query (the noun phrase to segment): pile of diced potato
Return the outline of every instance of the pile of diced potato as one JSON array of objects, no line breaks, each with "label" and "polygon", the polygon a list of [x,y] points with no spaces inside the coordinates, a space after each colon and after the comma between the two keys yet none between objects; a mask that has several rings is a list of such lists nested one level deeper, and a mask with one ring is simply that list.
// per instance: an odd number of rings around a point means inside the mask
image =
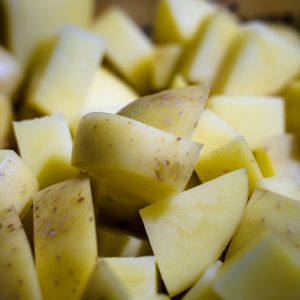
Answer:
[{"label": "pile of diced potato", "polygon": [[159,0],[151,27],[151,34],[146,34],[125,11],[115,6],[108,7],[94,18],[94,0],[1,0],[0,84],[0,299],[49,300],[71,299],[92,300],[161,300],[168,299],[199,300],[300,300],[300,72],[300,34],[290,26],[257,21],[242,22],[227,9],[203,0]]}]

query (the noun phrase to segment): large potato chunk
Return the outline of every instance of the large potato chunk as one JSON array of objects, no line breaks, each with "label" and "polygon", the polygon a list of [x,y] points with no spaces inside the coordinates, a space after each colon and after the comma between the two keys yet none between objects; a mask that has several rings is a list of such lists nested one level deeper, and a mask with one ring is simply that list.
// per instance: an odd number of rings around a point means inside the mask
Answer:
[{"label": "large potato chunk", "polygon": [[300,57],[299,48],[293,43],[288,42],[286,39],[279,35],[262,23],[258,22],[254,22],[245,26],[241,33],[234,41],[216,79],[213,90],[217,94],[244,95],[260,95],[273,94],[279,92],[292,79],[300,72]]},{"label": "large potato chunk", "polygon": [[139,92],[144,93],[149,89],[150,82],[149,73],[153,60],[154,48],[150,40],[126,13],[117,7],[111,7],[100,15],[92,26],[92,31],[105,39],[107,43],[107,57],[109,60],[115,67]]},{"label": "large potato chunk", "polygon": [[149,126],[137,121],[121,116],[104,113],[90,113],[83,117],[80,121],[74,141],[72,159],[72,164],[82,170],[111,183],[118,188],[149,203],[171,196],[183,190],[191,175],[201,149],[201,145]]},{"label": "large potato chunk", "polygon": [[36,265],[39,279],[44,299],[79,299],[94,266],[97,255],[97,246],[93,206],[89,180],[85,177],[77,177],[58,183],[40,191],[33,197],[34,234]]},{"label": "large potato chunk", "polygon": [[66,121],[60,113],[55,115],[28,120],[19,121],[13,123],[14,131],[16,136],[18,147],[22,157],[37,177],[41,188],[78,175],[78,170],[71,165],[72,138]]},{"label": "large potato chunk", "polygon": [[215,7],[206,1],[188,0],[163,0],[159,2],[154,19],[154,28],[153,37],[156,42],[163,43],[173,42],[186,43],[194,36],[198,28],[202,25],[204,20],[214,11]]},{"label": "large potato chunk", "polygon": [[198,85],[196,86],[191,86],[175,89],[166,90],[158,93],[140,98],[123,108],[118,114],[126,117],[131,118],[149,125],[174,134],[181,137],[190,137],[197,125],[202,111],[208,98],[209,90],[208,86],[204,85]]},{"label": "large potato chunk", "polygon": [[34,264],[34,263],[30,247],[21,223],[18,217],[17,213],[13,207],[0,211],[0,271],[1,275],[0,286],[0,297],[4,300],[18,299],[31,300],[38,300],[42,299]]},{"label": "large potato chunk", "polygon": [[93,0],[27,0],[17,1],[5,0],[1,1],[2,7],[5,17],[0,21],[5,22],[1,27],[6,37],[5,44],[24,66],[28,66],[35,52],[42,42],[53,36],[62,25],[67,24],[72,24],[82,26],[87,25],[92,15],[93,9]]},{"label": "large potato chunk", "polygon": [[258,165],[248,145],[242,136],[237,136],[234,140],[212,152],[204,155],[201,155],[195,167],[195,170],[201,181],[204,182],[211,180],[229,172],[242,168],[244,168],[247,170],[249,183],[249,194],[251,195],[255,187],[256,181],[262,178],[262,175]]},{"label": "large potato chunk", "polygon": [[103,40],[90,32],[75,26],[66,25],[59,32],[54,42],[53,50],[46,50],[50,52],[46,58],[41,59],[34,72],[30,87],[27,96],[27,105],[33,108],[42,114],[46,114],[63,113],[70,124],[77,116],[83,103],[93,78],[104,53],[105,44]]},{"label": "large potato chunk", "polygon": [[238,170],[184,192],[170,199],[163,200],[153,204],[141,210],[141,214],[149,240],[159,267],[162,277],[170,296],[176,295],[193,285],[209,266],[217,260],[227,245],[241,220],[246,203],[248,194],[248,182],[245,170]]},{"label": "large potato chunk", "polygon": [[268,139],[281,135],[285,132],[285,125],[284,102],[282,98],[277,96],[234,96],[218,95],[210,98],[208,104],[209,107],[221,118],[228,124],[238,131],[245,138],[251,149],[256,149],[263,146]]},{"label": "large potato chunk", "polygon": [[264,190],[256,189],[248,203],[241,223],[237,231],[234,236],[227,253],[228,258],[237,252],[245,245],[263,231],[267,229],[275,231],[283,235],[290,240],[300,250],[300,221],[299,217],[300,209],[300,201],[278,194]]},{"label": "large potato chunk", "polygon": [[296,300],[300,298],[300,288],[299,284],[300,278],[300,257],[299,252],[295,249],[286,241],[279,236],[268,232],[264,232],[243,249],[240,253],[233,257],[222,265],[214,283],[214,291],[219,295],[221,299],[240,300],[281,300],[283,299]]},{"label": "large potato chunk", "polygon": [[19,156],[12,150],[0,150],[0,209],[4,209],[12,205],[16,208],[15,209],[21,218],[25,215],[29,208],[31,204],[31,199],[33,195],[38,189],[38,184],[37,180],[35,176],[31,170]]}]

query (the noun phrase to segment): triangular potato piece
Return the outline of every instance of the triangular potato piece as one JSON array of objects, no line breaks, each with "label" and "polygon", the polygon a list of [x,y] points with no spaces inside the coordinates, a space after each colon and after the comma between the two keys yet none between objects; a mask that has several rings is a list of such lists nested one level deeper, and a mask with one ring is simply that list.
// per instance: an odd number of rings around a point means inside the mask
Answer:
[{"label": "triangular potato piece", "polygon": [[170,296],[176,295],[193,285],[209,266],[217,260],[227,245],[236,229],[241,219],[247,199],[248,191],[248,180],[245,170],[238,170],[184,192],[171,199],[160,201],[145,208],[140,211],[150,243],[157,261],[162,277]]}]

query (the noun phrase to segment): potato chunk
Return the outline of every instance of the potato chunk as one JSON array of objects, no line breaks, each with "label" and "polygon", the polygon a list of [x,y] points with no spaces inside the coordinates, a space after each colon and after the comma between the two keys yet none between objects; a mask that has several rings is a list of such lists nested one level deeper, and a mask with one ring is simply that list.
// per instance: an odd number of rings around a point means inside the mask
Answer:
[{"label": "potato chunk", "polygon": [[77,177],[58,183],[40,191],[33,198],[34,236],[36,264],[39,279],[44,299],[79,299],[93,268],[97,255],[97,246],[94,214],[89,179],[86,177]]},{"label": "potato chunk", "polygon": [[148,206],[140,211],[151,246],[164,282],[171,297],[176,295],[193,285],[209,266],[217,260],[229,242],[241,219],[245,208],[248,195],[248,184],[245,170],[238,170],[186,191],[170,199],[163,200]]},{"label": "potato chunk", "polygon": [[1,299],[6,300],[18,299],[31,300],[33,299],[38,300],[42,299],[40,289],[32,255],[29,243],[28,241],[22,225],[13,206],[0,211],[0,271],[1,275],[0,286],[0,291]]},{"label": "potato chunk", "polygon": [[91,113],[84,116],[79,124],[74,141],[72,160],[72,164],[80,169],[87,172],[140,199],[149,203],[171,196],[183,190],[191,175],[196,162],[200,153],[201,145],[136,121],[122,116],[104,113]]}]

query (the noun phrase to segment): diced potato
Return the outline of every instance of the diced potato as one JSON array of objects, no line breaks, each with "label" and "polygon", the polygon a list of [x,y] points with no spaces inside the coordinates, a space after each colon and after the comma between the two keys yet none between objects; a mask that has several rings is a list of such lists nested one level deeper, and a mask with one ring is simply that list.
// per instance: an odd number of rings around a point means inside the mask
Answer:
[{"label": "diced potato", "polygon": [[0,210],[4,209],[10,206],[14,206],[15,210],[19,214],[20,218],[24,217],[30,207],[32,202],[31,199],[34,194],[38,191],[38,183],[36,178],[31,170],[19,156],[12,150],[0,150]]},{"label": "diced potato", "polygon": [[100,15],[92,25],[92,31],[104,38],[107,43],[107,57],[117,70],[141,93],[145,93],[149,90],[150,84],[149,72],[153,61],[154,48],[150,40],[124,11],[116,7],[110,7]]},{"label": "diced potato", "polygon": [[1,299],[9,300],[10,299],[38,300],[42,299],[40,289],[32,255],[31,250],[22,225],[14,208],[12,206],[0,211],[0,273],[2,274],[0,282],[0,291]]},{"label": "diced potato", "polygon": [[168,87],[177,66],[182,53],[183,47],[179,44],[168,44],[164,45],[157,45],[155,48],[152,70],[151,75],[151,85],[152,89],[156,91],[164,89]]},{"label": "diced potato", "polygon": [[215,6],[206,1],[190,0],[160,0],[154,17],[153,30],[153,39],[159,43],[187,43],[195,35],[197,30],[208,16],[215,10]]},{"label": "diced potato", "polygon": [[285,134],[269,139],[262,148],[258,149],[254,152],[258,160],[261,169],[264,170],[265,176],[293,176],[300,183],[300,159],[299,142],[297,138],[291,134]]},{"label": "diced potato", "polygon": [[10,144],[11,127],[11,123],[13,116],[12,105],[10,99],[0,93],[0,148],[6,148],[11,145]]},{"label": "diced potato", "polygon": [[191,82],[204,82],[211,85],[213,83],[223,61],[232,42],[239,32],[238,24],[233,15],[231,15],[228,11],[222,10],[216,10],[213,14],[206,19],[203,25],[199,29],[197,34],[188,46],[186,51],[184,57],[181,69],[186,78]]},{"label": "diced potato", "polygon": [[48,186],[71,177],[77,176],[80,173],[71,164],[72,141],[67,122],[61,114],[55,114],[57,115],[43,117],[30,120],[19,121],[13,123],[14,130],[18,146],[21,156],[37,177],[41,188]]},{"label": "diced potato", "polygon": [[242,168],[244,168],[247,170],[249,185],[249,195],[251,195],[255,187],[256,181],[262,178],[262,175],[258,165],[248,145],[242,136],[237,136],[234,140],[212,152],[204,155],[200,155],[200,157],[195,168],[195,170],[201,181],[204,182],[211,180],[229,172]]},{"label": "diced potato", "polygon": [[119,78],[113,73],[104,67],[99,67],[90,86],[79,115],[80,117],[87,113],[94,112],[101,112],[116,113],[126,105],[138,98],[137,92],[126,83]]},{"label": "diced potato", "polygon": [[111,269],[108,264],[105,260],[100,258],[97,261],[93,271],[86,286],[84,293],[80,299],[83,300],[97,300],[101,299],[116,300],[127,300],[131,299],[128,294],[127,291],[121,282],[114,273]]},{"label": "diced potato", "polygon": [[171,133],[181,137],[189,137],[195,129],[198,123],[201,113],[203,110],[206,103],[209,92],[208,86],[204,85],[197,85],[195,86],[189,86],[177,89],[166,90],[155,94],[142,97],[131,103],[122,109],[118,114],[126,117],[131,118],[149,125]]},{"label": "diced potato", "polygon": [[191,137],[191,140],[199,143],[203,144],[203,148],[201,152],[201,156],[212,152],[226,145],[240,134],[232,128],[210,109],[206,108],[201,115],[197,126]]},{"label": "diced potato", "polygon": [[293,78],[300,72],[300,54],[299,49],[294,43],[290,43],[287,39],[282,37],[267,26],[260,22],[256,21],[246,25],[239,36],[235,40],[230,49],[219,72],[213,88],[214,93],[219,94],[242,95],[262,95],[273,94],[280,91]]},{"label": "diced potato", "polygon": [[260,300],[264,300],[299,299],[300,295],[300,289],[299,285],[300,275],[300,254],[286,241],[279,236],[267,232],[263,234],[246,246],[240,253],[224,263],[221,267],[214,284],[214,291],[219,294],[221,299],[242,300],[251,300],[255,299]]},{"label": "diced potato", "polygon": [[133,257],[151,255],[152,251],[148,241],[128,235],[119,232],[104,228],[98,226],[97,230],[98,244],[98,250],[99,256],[110,257]]},{"label": "diced potato", "polygon": [[55,35],[61,26],[65,24],[72,24],[82,26],[87,25],[92,15],[95,3],[91,0],[26,0],[18,1],[4,0],[1,2],[5,18],[2,18],[1,23],[2,23],[1,30],[4,30],[6,38],[5,44],[12,52],[23,66],[27,67],[30,63],[36,51],[41,43]]},{"label": "diced potato", "polygon": [[49,55],[37,67],[33,76],[26,99],[27,105],[35,109],[42,114],[46,114],[63,113],[67,120],[71,124],[77,116],[83,103],[93,78],[100,62],[104,54],[105,44],[103,39],[88,31],[74,26],[66,25],[59,32],[54,42],[53,50],[49,51]]},{"label": "diced potato", "polygon": [[0,74],[0,92],[9,97],[13,96],[15,93],[20,84],[21,80],[23,76],[23,70],[22,68],[14,56],[1,46],[0,47],[0,63],[1,67]]},{"label": "diced potato", "polygon": [[136,297],[136,299],[140,299],[145,295],[155,295],[158,291],[158,274],[155,259],[153,256],[145,256],[143,257],[120,257],[102,258],[102,260],[106,262],[116,276],[124,286],[131,297]]},{"label": "diced potato", "polygon": [[180,138],[174,135],[125,117],[106,113],[91,113],[84,116],[79,124],[74,141],[72,160],[72,164],[81,170],[89,172],[92,175],[100,178],[131,195],[149,203],[171,196],[183,190],[191,175],[200,152],[202,146],[183,138]]},{"label": "diced potato", "polygon": [[193,285],[209,266],[217,260],[229,242],[239,223],[242,217],[248,196],[248,185],[247,176],[245,170],[238,170],[184,192],[170,199],[163,200],[155,203],[141,210],[141,214],[149,240],[155,256],[162,278],[171,297],[178,294]]},{"label": "diced potato", "polygon": [[217,275],[217,273],[222,263],[219,259],[218,261],[211,265],[200,278],[197,282],[185,295],[182,299],[183,300],[222,300],[214,291],[212,287],[213,285],[214,280]]},{"label": "diced potato", "polygon": [[263,146],[268,139],[285,133],[285,121],[284,102],[282,98],[277,96],[231,96],[221,95],[219,96],[214,96],[209,99],[208,106],[210,108],[228,124],[239,132],[245,138],[251,149],[256,149]]},{"label": "diced potato", "polygon": [[292,242],[296,247],[300,249],[300,221],[299,217],[300,207],[300,201],[285,196],[264,190],[256,189],[249,201],[246,207],[245,213],[238,229],[233,238],[227,253],[227,258],[230,257],[236,253],[251,240],[261,233],[263,231],[267,229],[280,233]]},{"label": "diced potato", "polygon": [[256,182],[256,187],[262,189],[268,190],[272,192],[276,193],[298,200],[300,200],[300,184],[292,177],[291,176],[281,177],[277,177],[262,178]]},{"label": "diced potato", "polygon": [[34,228],[34,235],[36,266],[39,279],[43,295],[43,299],[80,299],[80,296],[84,289],[95,263],[97,256],[97,246],[93,205],[89,181],[87,177],[77,177],[58,183],[40,191],[34,195],[33,200]]},{"label": "diced potato", "polygon": [[284,90],[283,95],[285,102],[285,110],[286,114],[285,117],[287,129],[287,131],[291,132],[297,135],[298,136],[300,136],[299,116],[300,114],[300,80],[298,80],[293,82]]}]

